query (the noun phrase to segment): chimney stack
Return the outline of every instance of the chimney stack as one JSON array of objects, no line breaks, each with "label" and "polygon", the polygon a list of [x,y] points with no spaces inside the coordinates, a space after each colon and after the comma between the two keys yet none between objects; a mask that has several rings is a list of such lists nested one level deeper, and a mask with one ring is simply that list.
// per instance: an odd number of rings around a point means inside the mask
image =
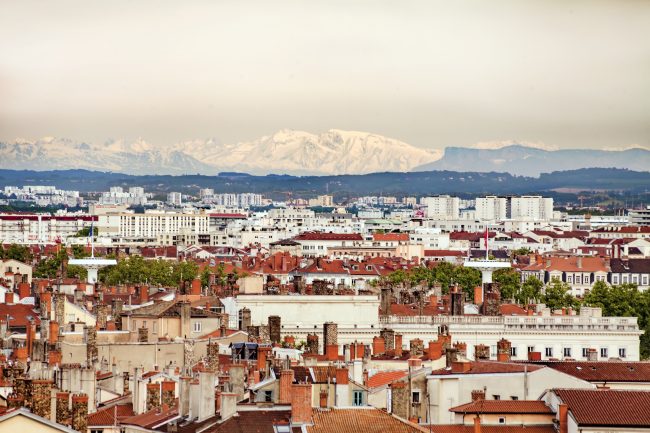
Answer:
[{"label": "chimney stack", "polygon": [[311,404],[312,392],[312,385],[307,383],[303,384],[293,384],[291,392],[291,418],[292,424],[307,424],[312,422],[312,408]]},{"label": "chimney stack", "polygon": [[511,359],[511,342],[503,338],[497,342],[497,361],[502,362],[509,362]]},{"label": "chimney stack", "polygon": [[221,414],[221,421],[224,421],[230,418],[236,414],[237,406],[237,396],[235,393],[227,392],[222,392],[220,398],[221,396],[221,402],[220,406]]},{"label": "chimney stack", "polygon": [[290,369],[286,370],[282,370],[280,373],[279,401],[279,403],[284,404],[291,403],[291,395],[294,376],[294,371]]}]

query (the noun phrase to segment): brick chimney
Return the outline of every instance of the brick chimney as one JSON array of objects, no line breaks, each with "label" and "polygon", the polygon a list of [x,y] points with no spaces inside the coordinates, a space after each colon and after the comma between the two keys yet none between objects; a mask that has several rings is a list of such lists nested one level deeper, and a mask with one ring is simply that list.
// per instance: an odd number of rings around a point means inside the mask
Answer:
[{"label": "brick chimney", "polygon": [[568,433],[568,406],[565,404],[559,404],[558,407],[558,413],[557,415],[559,423],[559,433]]},{"label": "brick chimney", "polygon": [[326,360],[330,361],[334,361],[338,360],[339,349],[338,345],[332,344],[330,344],[326,346],[325,356],[326,354]]},{"label": "brick chimney", "polygon": [[138,290],[139,302],[141,304],[147,303],[149,301],[149,297],[148,286],[144,285],[145,286],[139,286]]},{"label": "brick chimney", "polygon": [[19,298],[22,299],[31,296],[31,288],[29,284],[30,283],[22,282],[18,284],[18,290]]},{"label": "brick chimney", "polygon": [[384,338],[378,336],[374,336],[376,337],[373,337],[372,349],[373,355],[383,355],[385,352],[385,343]]},{"label": "brick chimney", "polygon": [[503,338],[497,342],[497,361],[502,362],[509,362],[511,359],[511,342]]},{"label": "brick chimney", "polygon": [[443,342],[439,339],[435,341],[429,341],[428,348],[428,355],[430,360],[437,360],[441,358],[442,358],[443,350]]},{"label": "brick chimney", "polygon": [[489,346],[481,344],[474,346],[474,359],[478,361],[479,360],[489,360],[490,358],[490,350]]},{"label": "brick chimney", "polygon": [[279,401],[279,403],[284,404],[291,403],[291,395],[292,387],[294,376],[294,371],[290,369],[288,370],[282,370],[280,373]]},{"label": "brick chimney", "polygon": [[307,424],[312,422],[312,408],[311,404],[312,392],[312,384],[293,384],[291,391],[291,418],[292,424]]},{"label": "brick chimney", "polygon": [[160,383],[146,383],[146,411],[156,408],[161,408],[160,395],[161,397],[160,390]]},{"label": "brick chimney", "polygon": [[345,385],[349,384],[349,372],[347,367],[343,368],[337,368],[336,371],[336,381],[337,385]]},{"label": "brick chimney", "polygon": [[473,390],[471,393],[471,400],[474,401],[485,400],[485,390]]},{"label": "brick chimney", "polygon": [[258,371],[262,371],[266,372],[268,354],[272,351],[272,347],[268,346],[258,346],[257,351],[257,367]]},{"label": "brick chimney", "polygon": [[402,334],[395,334],[394,339],[395,349],[394,347],[396,357],[401,357],[402,355]]},{"label": "brick chimney", "polygon": [[457,374],[461,373],[465,373],[471,370],[471,362],[467,361],[456,361],[458,362],[453,362],[451,366],[452,372]]},{"label": "brick chimney", "polygon": [[538,352],[532,351],[534,352],[528,352],[528,358],[527,356],[528,361],[541,361],[542,358],[541,353],[542,352]]},{"label": "brick chimney", "polygon": [[61,424],[70,418],[70,392],[56,392],[56,409],[56,422]]},{"label": "brick chimney", "polygon": [[481,286],[476,286],[474,289],[474,303],[478,305],[482,304],[483,302],[483,287]]},{"label": "brick chimney", "polygon": [[161,404],[170,408],[174,406],[175,402],[175,393],[176,383],[170,380],[166,380],[161,383]]},{"label": "brick chimney", "polygon": [[200,296],[201,294],[201,280],[197,278],[194,278],[191,283],[190,294],[192,295],[196,295]]},{"label": "brick chimney", "polygon": [[88,395],[84,394],[76,394],[72,396],[72,429],[82,432],[87,431],[88,405]]},{"label": "brick chimney", "polygon": [[9,290],[5,292],[5,299],[4,301],[6,305],[10,305],[14,304],[14,292]]}]

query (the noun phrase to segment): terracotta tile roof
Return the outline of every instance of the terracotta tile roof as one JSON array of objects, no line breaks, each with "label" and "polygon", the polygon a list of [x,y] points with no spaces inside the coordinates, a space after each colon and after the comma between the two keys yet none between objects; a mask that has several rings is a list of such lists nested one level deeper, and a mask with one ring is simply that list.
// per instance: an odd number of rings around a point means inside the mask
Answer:
[{"label": "terracotta tile roof", "polygon": [[608,272],[607,260],[596,257],[580,257],[581,261],[581,267],[578,266],[578,257],[548,257],[548,258],[529,266],[525,267],[523,271],[537,271],[542,270],[551,271],[574,272]]},{"label": "terracotta tile roof", "polygon": [[518,305],[514,304],[503,304],[499,306],[500,314],[505,316],[516,315],[527,315],[527,311],[523,308]]},{"label": "terracotta tile roof", "polygon": [[373,241],[391,241],[395,242],[404,241],[409,241],[409,233],[373,233]]},{"label": "terracotta tile roof", "polygon": [[[557,433],[553,425],[549,424],[550,425],[481,425],[481,432],[484,433]],[[432,433],[474,433],[474,425],[440,425],[436,425],[426,426],[426,431]]]},{"label": "terracotta tile roof", "polygon": [[293,239],[297,241],[306,240],[321,240],[340,241],[346,240],[359,241],[363,241],[363,237],[357,233],[334,233],[312,232],[304,232],[293,238]]},{"label": "terracotta tile roof", "polygon": [[485,374],[508,373],[522,373],[526,371],[530,372],[538,370],[546,367],[538,365],[519,363],[499,362],[491,361],[471,361],[471,367],[466,373],[455,373],[450,369],[445,369],[447,368],[432,371],[431,374],[437,376],[442,375],[465,374]]},{"label": "terracotta tile roof", "polygon": [[131,403],[118,405],[101,409],[93,413],[88,415],[88,426],[110,426],[120,422],[127,418],[134,416],[133,408]]},{"label": "terracotta tile roof", "polygon": [[397,371],[381,371],[369,377],[367,384],[368,388],[373,388],[383,386],[389,384],[406,376],[408,372],[399,370]]},{"label": "terracotta tile roof", "polygon": [[[481,240],[485,238],[485,232],[451,232],[449,235],[451,240],[466,240],[475,242]],[[489,232],[488,235],[489,238],[493,238],[496,236],[496,232]]]},{"label": "terracotta tile roof", "polygon": [[553,411],[546,405],[544,401],[538,400],[479,400],[451,408],[451,412],[462,413],[503,414],[553,414]]},{"label": "terracotta tile roof", "polygon": [[368,407],[369,408],[349,409],[336,409],[324,410],[314,409],[313,416],[314,425],[307,427],[307,433],[414,433],[427,432],[429,431],[415,424],[402,420],[380,410]]},{"label": "terracotta tile roof", "polygon": [[[26,327],[29,322],[30,316],[38,327],[40,323],[39,314],[34,311],[33,306],[24,304],[14,304],[8,305],[0,302],[0,318],[6,320],[8,315],[10,317],[8,322],[9,328],[18,327]],[[17,295],[15,295],[15,296],[17,300]]]},{"label": "terracotta tile roof", "polygon": [[646,233],[650,234],[650,226],[627,226],[623,227],[615,227],[614,231],[611,227],[601,227],[592,231],[592,233]]},{"label": "terracotta tile roof", "polygon": [[127,418],[122,421],[123,424],[133,425],[149,429],[167,420],[170,420],[178,415],[177,407],[162,410],[155,408],[147,412]]},{"label": "terracotta tile roof", "polygon": [[610,361],[598,361],[594,362],[582,361],[553,361],[549,362],[541,361],[547,366],[573,376],[587,381],[600,382],[650,382],[650,362],[632,362]]},{"label": "terracotta tile roof", "polygon": [[450,250],[425,250],[424,252],[424,256],[427,257],[447,257],[451,256],[458,257],[464,256],[467,254],[466,253],[462,251]]},{"label": "terracotta tile roof", "polygon": [[575,421],[581,426],[605,426],[650,427],[650,391],[606,390],[560,389],[552,390],[568,408]]},{"label": "terracotta tile roof", "polygon": [[650,273],[650,259],[631,259],[627,260],[615,259],[611,259],[610,262],[611,272],[616,273]]},{"label": "terracotta tile roof", "polygon": [[286,424],[290,421],[291,414],[291,410],[253,410],[249,411],[240,411],[234,416],[222,423],[209,428],[203,432],[207,433],[275,433],[274,425],[281,424]]},{"label": "terracotta tile roof", "polygon": [[433,306],[429,303],[424,303],[422,310],[420,310],[419,304],[402,304],[392,303],[389,308],[389,314],[397,316],[417,316],[422,315],[427,316],[438,315],[444,313],[444,309],[440,306]]}]

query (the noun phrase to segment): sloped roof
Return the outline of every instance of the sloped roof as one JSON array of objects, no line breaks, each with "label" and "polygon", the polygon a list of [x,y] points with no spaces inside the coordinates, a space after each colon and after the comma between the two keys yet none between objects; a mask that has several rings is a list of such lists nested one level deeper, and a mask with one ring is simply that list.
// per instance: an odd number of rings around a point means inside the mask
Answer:
[{"label": "sloped roof", "polygon": [[375,408],[367,407],[362,407],[357,409],[331,409],[325,410],[313,409],[313,416],[314,425],[307,426],[307,433],[413,433],[428,432],[428,430],[407,421],[398,418]]},{"label": "sloped roof", "polygon": [[[550,425],[481,425],[481,432],[484,433],[557,433],[553,425],[549,424]],[[432,433],[474,433],[474,425],[447,425],[441,424],[437,425],[426,426],[426,431]]]},{"label": "sloped roof", "polygon": [[88,415],[88,426],[111,426],[122,421],[127,418],[135,416],[134,415],[132,403],[122,404],[101,409],[93,413]]},{"label": "sloped roof", "polygon": [[362,241],[363,237],[357,233],[335,233],[313,232],[304,232],[293,238],[293,239],[297,241],[306,240],[331,240],[336,241],[341,240],[345,240]]},{"label": "sloped roof", "polygon": [[549,367],[562,372],[587,381],[600,382],[646,382],[650,383],[650,362],[632,362],[610,361],[597,361],[593,362],[585,361],[548,361],[550,362],[542,362]]},{"label": "sloped roof", "polygon": [[380,387],[391,383],[404,377],[407,375],[407,371],[399,370],[394,371],[381,371],[373,375],[368,378],[367,386],[370,388]]},{"label": "sloped roof", "polygon": [[522,373],[526,371],[531,372],[538,370],[545,367],[541,365],[537,365],[518,363],[505,362],[487,361],[471,361],[471,367],[466,373],[455,373],[450,369],[445,368],[432,371],[431,374],[436,376],[443,375],[466,374],[485,374],[508,373]]},{"label": "sloped roof", "polygon": [[645,259],[631,259],[627,260],[617,259],[611,259],[610,264],[611,272],[618,273],[650,273],[650,257]]},{"label": "sloped roof", "polygon": [[205,433],[275,433],[274,425],[281,424],[287,424],[290,420],[291,414],[291,410],[250,410],[248,411],[239,411],[236,416],[230,418],[224,422],[216,425],[205,430]]},{"label": "sloped roof", "polygon": [[552,391],[566,404],[572,416],[580,426],[603,426],[650,427],[650,391],[606,390],[564,389],[556,389]]},{"label": "sloped roof", "polygon": [[503,414],[553,414],[553,411],[546,405],[544,401],[538,400],[487,400],[483,399],[457,406],[450,409],[451,412],[460,413]]}]

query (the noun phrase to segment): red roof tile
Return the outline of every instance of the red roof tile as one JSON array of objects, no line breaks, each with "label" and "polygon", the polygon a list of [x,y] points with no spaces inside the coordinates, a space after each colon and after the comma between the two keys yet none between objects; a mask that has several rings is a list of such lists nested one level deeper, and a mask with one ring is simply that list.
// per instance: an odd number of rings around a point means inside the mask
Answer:
[{"label": "red roof tile", "polygon": [[291,410],[251,410],[249,411],[239,411],[236,416],[230,418],[224,422],[216,425],[205,430],[205,433],[275,433],[274,425],[281,424],[286,424],[290,421]]},{"label": "red roof tile", "polygon": [[451,408],[450,412],[463,413],[501,414],[552,414],[553,412],[543,401],[539,400],[479,400]]},{"label": "red roof tile", "polygon": [[367,384],[368,388],[373,388],[383,386],[389,384],[406,376],[408,372],[404,371],[381,371],[369,377]]},{"label": "red roof tile", "polygon": [[391,241],[395,242],[404,241],[409,241],[409,233],[373,233],[373,240],[378,241]]},{"label": "red roof tile", "polygon": [[307,433],[410,433],[415,433],[426,432],[429,431],[419,426],[400,419],[382,411],[374,408],[363,408],[354,409],[334,409],[324,410],[314,409],[313,416],[314,425],[307,427]]},{"label": "red roof tile", "polygon": [[118,405],[101,409],[93,413],[88,415],[88,426],[111,426],[122,421],[127,418],[134,416],[133,408],[131,403]]},{"label": "red roof tile", "polygon": [[632,362],[610,361],[598,361],[594,362],[582,361],[553,361],[551,362],[542,362],[547,366],[573,376],[587,381],[596,382],[650,382],[650,362]]},{"label": "red roof tile", "polygon": [[555,393],[568,408],[575,421],[581,426],[607,426],[650,427],[650,391],[606,390],[560,389],[554,389]]},{"label": "red roof tile", "polygon": [[304,232],[293,238],[293,239],[297,241],[304,240],[332,240],[336,241],[343,240],[362,241],[363,237],[357,233],[335,233],[313,232]]},{"label": "red roof tile", "polygon": [[466,373],[455,373],[450,369],[445,369],[447,368],[432,371],[431,374],[436,376],[441,375],[466,374],[484,374],[507,373],[522,373],[526,371],[530,372],[538,370],[545,366],[520,363],[499,362],[491,361],[471,361],[471,367]]},{"label": "red roof tile", "polygon": [[[549,424],[550,425],[481,425],[481,432],[484,433],[557,433],[553,425]],[[442,425],[436,425],[426,426],[426,431],[432,433],[474,433],[474,425]]]}]

